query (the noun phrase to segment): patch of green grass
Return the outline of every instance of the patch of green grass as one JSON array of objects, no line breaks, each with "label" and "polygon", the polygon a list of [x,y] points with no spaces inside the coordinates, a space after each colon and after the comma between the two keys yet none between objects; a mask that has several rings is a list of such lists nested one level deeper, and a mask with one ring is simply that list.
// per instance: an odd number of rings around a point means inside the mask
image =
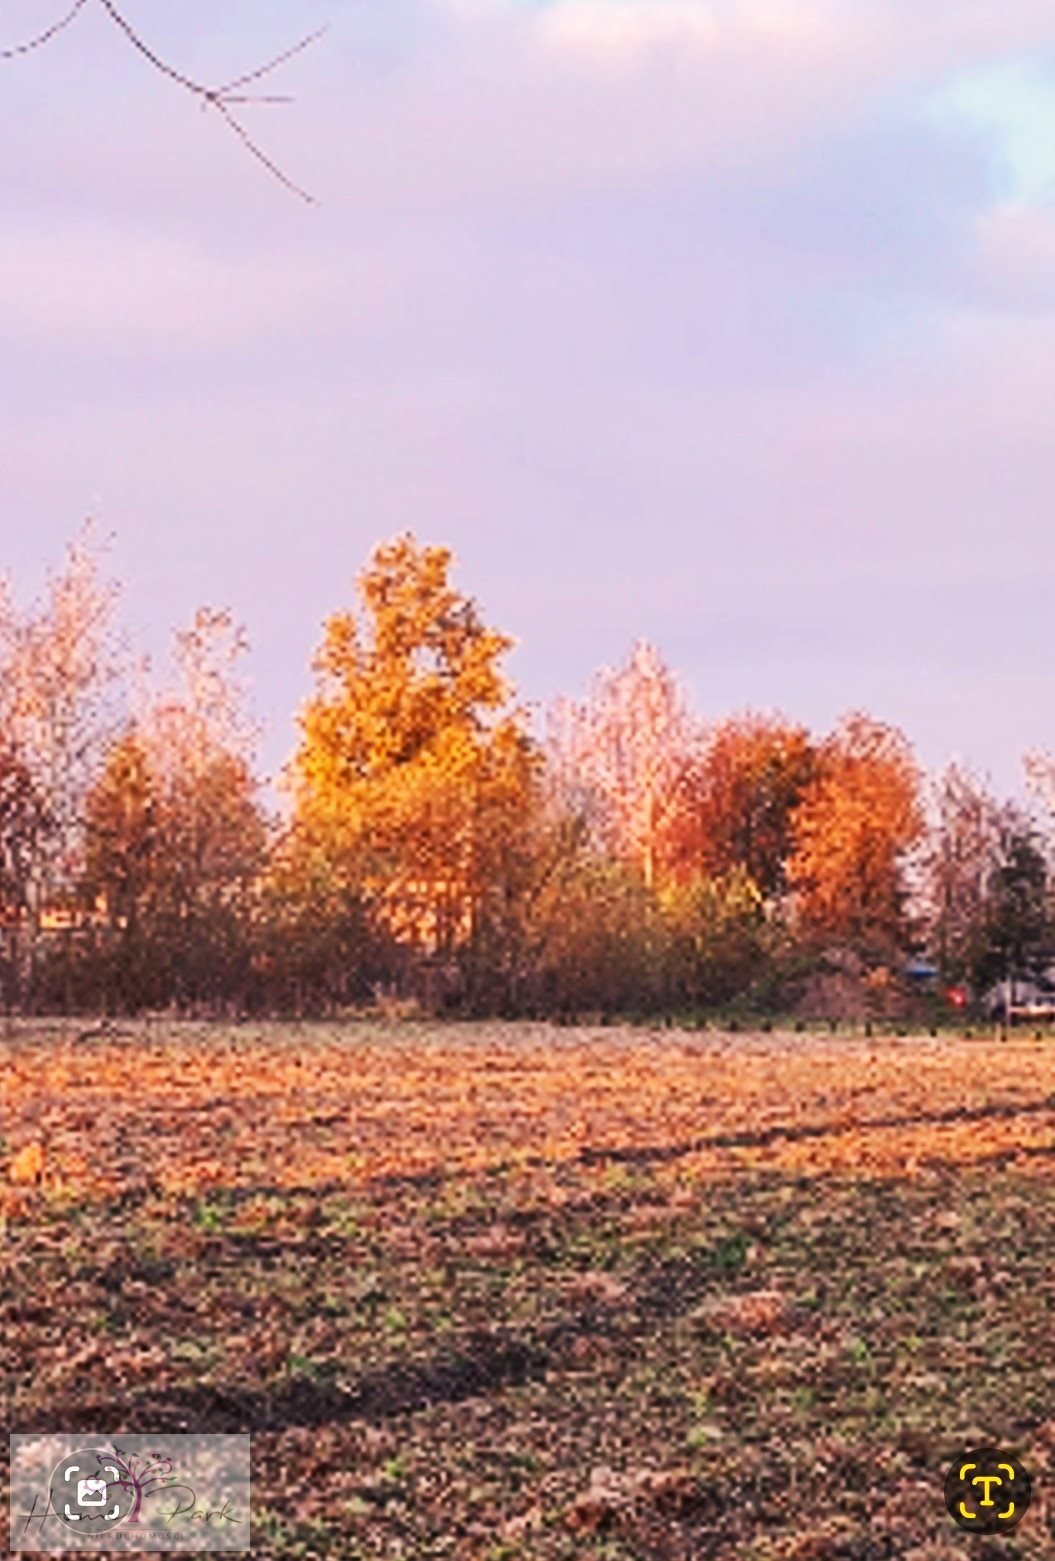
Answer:
[{"label": "patch of green grass", "polygon": [[872,1362],[872,1352],[867,1342],[859,1337],[853,1337],[848,1346],[848,1353],[856,1365],[866,1365]]},{"label": "patch of green grass", "polygon": [[708,1260],[712,1269],[721,1274],[735,1274],[741,1270],[746,1262],[749,1243],[747,1237],[740,1231],[721,1240],[709,1250]]},{"label": "patch of green grass", "polygon": [[226,1211],[212,1202],[202,1202],[194,1205],[192,1212],[192,1220],[195,1226],[207,1234],[212,1234],[222,1229],[227,1220],[228,1216]]},{"label": "patch of green grass", "polygon": [[405,1336],[408,1326],[406,1314],[397,1306],[390,1306],[385,1311],[382,1317],[382,1325],[387,1334],[401,1337]]}]

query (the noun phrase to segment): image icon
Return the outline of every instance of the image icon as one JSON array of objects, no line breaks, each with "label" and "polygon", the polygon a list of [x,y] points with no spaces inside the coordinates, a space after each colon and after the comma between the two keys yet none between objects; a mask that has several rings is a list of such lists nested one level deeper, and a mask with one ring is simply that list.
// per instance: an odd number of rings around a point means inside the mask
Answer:
[{"label": "image icon", "polygon": [[51,1506],[61,1521],[78,1532],[101,1536],[125,1520],[133,1508],[135,1497],[126,1473],[118,1464],[112,1453],[100,1448],[77,1449],[63,1458],[53,1472],[50,1484]]},{"label": "image icon", "polygon": [[88,1479],[78,1480],[78,1492],[77,1496],[78,1504],[82,1506],[97,1505],[106,1505],[107,1488],[105,1479]]}]

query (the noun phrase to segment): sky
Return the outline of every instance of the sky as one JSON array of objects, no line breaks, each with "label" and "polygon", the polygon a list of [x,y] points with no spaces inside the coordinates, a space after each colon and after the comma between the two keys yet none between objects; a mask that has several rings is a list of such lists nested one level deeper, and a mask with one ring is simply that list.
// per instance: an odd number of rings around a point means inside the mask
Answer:
[{"label": "sky", "polygon": [[[268,80],[295,102],[246,107],[243,122],[313,203],[284,190],[209,111],[145,64],[91,0],[73,25],[40,50],[0,63],[0,569],[31,594],[87,515],[109,534],[131,634],[156,656],[199,606],[229,607],[247,629],[266,769],[289,757],[324,617],[353,603],[355,578],[377,543],[406,530],[455,551],[455,581],[516,644],[508,670],[528,705],[584,693],[598,667],[623,663],[638,637],[658,646],[705,721],[746,709],[778,711],[823,732],[850,708],[901,725],[930,769],[957,758],[1014,791],[1026,749],[1055,749],[1055,7],[1043,0],[296,0],[124,0],[127,17],[172,65],[210,83],[231,80],[325,23],[327,33]],[[31,35],[62,12],[41,0],[8,0],[0,13],[0,47]]]}]

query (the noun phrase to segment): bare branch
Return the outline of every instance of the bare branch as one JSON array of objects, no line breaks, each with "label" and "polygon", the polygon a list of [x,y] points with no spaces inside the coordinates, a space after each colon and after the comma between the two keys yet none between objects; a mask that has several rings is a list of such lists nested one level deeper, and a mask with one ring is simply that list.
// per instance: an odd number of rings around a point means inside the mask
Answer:
[{"label": "bare branch", "polygon": [[12,59],[43,46],[72,23],[89,0],[76,0],[71,9],[62,17],[39,34],[21,44],[0,50],[0,59]]},{"label": "bare branch", "polygon": [[209,100],[215,97],[215,89],[211,89],[184,75],[169,64],[150,47],[138,34],[124,16],[110,0],[98,0],[98,2],[136,50],[152,65],[160,72],[192,92]]},{"label": "bare branch", "polygon": [[[292,102],[290,96],[275,94],[247,94],[238,90],[263,78],[317,41],[327,29],[321,28],[307,35],[272,59],[223,85],[213,87],[186,75],[153,49],[132,25],[114,0],[97,0],[98,4],[135,50],[157,71],[198,98],[206,108],[214,109],[251,155],[284,187],[308,203],[313,203],[313,197],[293,180],[265,153],[231,112],[232,107],[253,103],[270,104]],[[71,23],[90,0],[75,0],[71,10],[50,27],[25,43],[0,52],[0,59],[12,58],[42,46]]]}]

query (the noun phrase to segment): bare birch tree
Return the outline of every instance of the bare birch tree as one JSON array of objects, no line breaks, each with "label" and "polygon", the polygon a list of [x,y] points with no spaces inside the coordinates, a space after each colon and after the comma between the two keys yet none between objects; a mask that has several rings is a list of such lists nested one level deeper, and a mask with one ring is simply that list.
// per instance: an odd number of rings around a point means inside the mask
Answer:
[{"label": "bare birch tree", "polygon": [[963,767],[952,763],[930,785],[931,820],[919,854],[920,902],[942,975],[949,980],[973,979],[986,942],[992,881],[1003,860],[1005,838],[1014,822],[1012,809],[998,802],[984,783]]},{"label": "bare birch tree", "polygon": [[653,887],[664,840],[680,803],[678,782],[699,738],[678,683],[654,647],[639,641],[623,669],[601,671],[583,705],[559,699],[549,714],[549,750],[558,784],[572,802],[585,809],[606,847],[639,865],[646,886]]},{"label": "bare birch tree", "polygon": [[31,987],[45,913],[70,908],[82,854],[84,803],[120,719],[122,655],[115,628],[116,586],[103,573],[104,549],[90,523],[68,548],[63,567],[50,575],[42,600],[21,611],[7,586],[0,595],[0,730],[3,734],[8,775],[19,777],[21,829],[32,827],[8,862],[17,862],[20,948],[16,962],[22,999]]}]

